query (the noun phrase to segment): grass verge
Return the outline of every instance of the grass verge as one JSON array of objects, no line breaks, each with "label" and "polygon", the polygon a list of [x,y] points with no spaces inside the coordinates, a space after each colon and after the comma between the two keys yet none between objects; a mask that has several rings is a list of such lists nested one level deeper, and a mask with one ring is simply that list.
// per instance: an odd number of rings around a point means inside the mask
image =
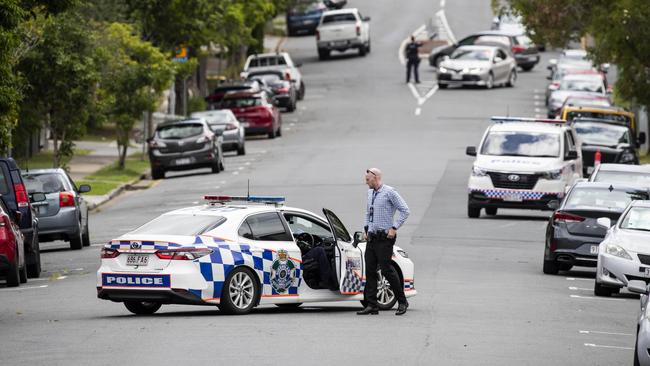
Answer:
[{"label": "grass verge", "polygon": [[[16,161],[19,167],[24,170],[31,169],[47,169],[55,167],[53,163],[54,155],[52,151],[44,151],[36,154],[30,158],[16,158]],[[74,149],[74,156],[81,156],[89,154],[92,151],[84,149]],[[71,159],[69,158],[63,161],[61,165],[67,165]]]},{"label": "grass verge", "polygon": [[141,152],[128,157],[125,162],[125,167],[122,171],[118,167],[118,162],[115,162],[105,167],[77,182],[77,185],[84,184],[90,185],[92,189],[89,195],[105,195],[121,185],[135,180],[148,171],[150,167],[148,159],[141,160]]},{"label": "grass verge", "polygon": [[648,155],[641,156],[639,157],[640,163],[641,164],[650,164],[650,154],[646,154]]}]

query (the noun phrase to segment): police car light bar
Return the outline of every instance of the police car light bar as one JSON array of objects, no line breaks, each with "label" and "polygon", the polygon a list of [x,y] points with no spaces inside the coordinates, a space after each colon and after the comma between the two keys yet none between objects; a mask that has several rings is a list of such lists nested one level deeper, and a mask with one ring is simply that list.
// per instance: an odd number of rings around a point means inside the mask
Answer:
[{"label": "police car light bar", "polygon": [[286,201],[285,197],[279,196],[236,196],[214,195],[205,195],[203,198],[211,203],[244,202],[252,203],[275,204],[281,204]]},{"label": "police car light bar", "polygon": [[548,119],[536,118],[516,117],[494,116],[490,118],[492,122],[536,122],[543,123],[564,124],[568,122],[566,120],[558,119]]}]

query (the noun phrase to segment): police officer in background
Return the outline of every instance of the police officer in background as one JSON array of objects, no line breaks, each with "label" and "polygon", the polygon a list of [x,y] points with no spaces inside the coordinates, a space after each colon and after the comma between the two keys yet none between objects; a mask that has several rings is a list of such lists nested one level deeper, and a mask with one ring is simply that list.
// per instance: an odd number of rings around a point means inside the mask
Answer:
[{"label": "police officer in background", "polygon": [[[382,172],[376,168],[366,170],[365,181],[369,188],[367,197],[368,201],[364,228],[367,242],[365,254],[366,272],[366,308],[356,313],[359,315],[378,314],[377,295],[377,286],[378,282],[377,267],[381,270],[382,275],[387,279],[399,303],[396,315],[403,315],[406,311],[408,306],[403,287],[395,270],[390,263],[396,238],[397,230],[404,224],[410,213],[408,206],[395,189],[382,183]],[[399,218],[394,222],[395,211],[399,211]]]},{"label": "police officer in background", "polygon": [[407,69],[406,82],[408,83],[410,82],[411,70],[413,70],[414,78],[416,83],[420,83],[419,78],[419,74],[418,69],[420,61],[418,49],[423,45],[420,43],[415,41],[415,37],[411,35],[411,42],[407,44],[405,48],[405,52],[407,61]]}]

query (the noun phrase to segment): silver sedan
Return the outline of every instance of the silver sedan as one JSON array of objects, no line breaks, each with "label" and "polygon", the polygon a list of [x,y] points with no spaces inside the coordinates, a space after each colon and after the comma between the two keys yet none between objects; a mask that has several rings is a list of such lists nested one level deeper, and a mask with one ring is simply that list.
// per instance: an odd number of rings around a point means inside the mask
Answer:
[{"label": "silver sedan", "polygon": [[450,85],[472,85],[483,86],[488,89],[496,85],[505,85],[510,87],[514,86],[517,76],[516,61],[512,55],[507,51],[499,47],[493,46],[461,46],[454,51],[450,57],[441,62],[438,72],[438,82],[439,88],[443,89]]},{"label": "silver sedan", "polygon": [[39,241],[44,242],[58,240],[69,241],[71,249],[80,249],[84,246],[90,246],[88,214],[88,208],[86,202],[80,194],[90,191],[91,187],[87,185],[82,185],[77,188],[71,179],[64,170],[60,169],[51,169],[31,170],[23,173],[23,177],[28,193],[45,193],[46,200],[32,203],[39,221],[38,222]]},{"label": "silver sedan", "polygon": [[243,127],[231,110],[225,109],[220,110],[214,110],[191,113],[191,118],[204,118],[207,122],[212,132],[223,137],[222,147],[223,151],[229,151],[236,150],[238,155],[245,155],[245,132]]}]

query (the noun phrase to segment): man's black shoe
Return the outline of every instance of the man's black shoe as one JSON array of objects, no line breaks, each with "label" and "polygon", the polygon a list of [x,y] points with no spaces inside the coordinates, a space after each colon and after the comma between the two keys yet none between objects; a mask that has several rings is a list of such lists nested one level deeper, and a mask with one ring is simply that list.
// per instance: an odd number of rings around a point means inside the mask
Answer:
[{"label": "man's black shoe", "polygon": [[405,314],[409,305],[408,302],[404,302],[406,303],[399,304],[398,307],[397,311],[396,311],[395,315],[401,315]]},{"label": "man's black shoe", "polygon": [[370,306],[366,306],[363,310],[357,312],[357,315],[367,315],[369,314],[374,315],[378,315],[379,311],[378,312],[378,308],[374,308]]}]

